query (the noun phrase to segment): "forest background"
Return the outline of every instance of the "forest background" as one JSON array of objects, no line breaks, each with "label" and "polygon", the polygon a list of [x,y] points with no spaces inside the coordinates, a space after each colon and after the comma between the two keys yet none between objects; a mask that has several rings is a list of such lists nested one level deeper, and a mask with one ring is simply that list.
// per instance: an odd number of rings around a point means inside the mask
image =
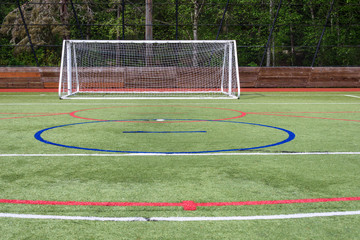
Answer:
[{"label": "forest background", "polygon": [[[239,66],[360,66],[360,1],[350,0],[163,0],[151,0],[152,36],[153,40],[205,40],[226,39],[237,40]],[[132,40],[141,40],[145,39],[147,0],[46,0],[0,0],[0,66],[59,66],[63,39]]]}]

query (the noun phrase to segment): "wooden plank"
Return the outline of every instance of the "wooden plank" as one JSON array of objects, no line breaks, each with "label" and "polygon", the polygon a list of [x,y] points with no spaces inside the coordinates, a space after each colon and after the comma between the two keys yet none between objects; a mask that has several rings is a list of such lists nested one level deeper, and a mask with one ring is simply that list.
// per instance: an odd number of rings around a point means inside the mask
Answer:
[{"label": "wooden plank", "polygon": [[[122,82],[118,82],[116,83],[103,83],[99,84],[87,83],[82,83],[80,87],[80,88],[89,89],[103,89],[120,88],[124,88],[124,83]],[[58,83],[56,86],[57,89],[58,85]]]},{"label": "wooden plank", "polygon": [[32,88],[35,89],[33,88],[37,89],[41,88],[42,90],[43,86],[43,83],[39,82],[29,82],[28,87],[28,88]]},{"label": "wooden plank", "polygon": [[36,82],[41,82],[40,78],[0,78],[0,81],[7,82],[27,82],[31,81]]},{"label": "wooden plank", "polygon": [[49,77],[51,78],[45,77],[46,78],[42,77],[41,80],[43,82],[59,82],[59,78],[55,78]]},{"label": "wooden plank", "polygon": [[0,82],[0,88],[8,88],[8,83],[6,82]]},{"label": "wooden plank", "polygon": [[240,67],[238,68],[240,73],[243,72],[250,72],[257,73],[259,72],[261,68],[259,67]]},{"label": "wooden plank", "polygon": [[247,82],[243,83],[240,83],[240,87],[243,88],[252,88],[256,87],[255,82],[251,82],[245,83]]},{"label": "wooden plank", "polygon": [[58,88],[59,87],[59,83],[55,82],[44,82],[43,84],[44,88],[51,88],[49,89]]},{"label": "wooden plank", "polygon": [[34,67],[0,67],[0,72],[40,72],[38,71],[42,68]]},{"label": "wooden plank", "polygon": [[20,82],[14,83],[9,82],[8,84],[8,88],[29,88],[29,83],[24,82]]},{"label": "wooden plank", "polygon": [[306,87],[307,85],[307,83],[306,82],[302,80],[284,81],[277,81],[269,80],[267,81],[258,81],[256,85],[256,87]]},{"label": "wooden plank", "polygon": [[0,72],[0,78],[30,78],[39,77],[40,79],[40,73],[38,72]]},{"label": "wooden plank", "polygon": [[311,73],[312,69],[307,67],[291,67],[293,68],[287,67],[274,67],[272,68],[261,68],[259,72],[259,76],[279,76],[277,77],[284,76],[290,77],[294,76],[299,77],[301,76],[305,78],[309,76]]},{"label": "wooden plank", "polygon": [[356,87],[358,88],[360,87],[360,83],[347,82],[339,81],[330,81],[328,82],[309,82],[307,86],[307,87],[314,88],[321,88],[325,87],[332,88],[352,88]]},{"label": "wooden plank", "polygon": [[41,72],[41,77],[44,78],[44,77],[48,78],[52,77],[57,78],[59,78],[60,74],[60,72],[56,71],[58,72]]},{"label": "wooden plank", "polygon": [[336,81],[351,82],[355,82],[353,83],[359,82],[359,78],[353,77],[337,77],[327,76],[324,76],[320,77],[313,77],[309,79],[309,82],[327,82]]}]

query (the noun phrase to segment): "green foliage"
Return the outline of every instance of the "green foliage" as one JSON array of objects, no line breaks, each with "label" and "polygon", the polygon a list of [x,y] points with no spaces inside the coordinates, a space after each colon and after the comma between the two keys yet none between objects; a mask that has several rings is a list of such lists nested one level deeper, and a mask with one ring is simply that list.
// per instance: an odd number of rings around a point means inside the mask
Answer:
[{"label": "green foliage", "polygon": [[[227,0],[179,0],[178,13],[178,26],[176,30],[176,9],[175,0],[153,0],[153,27],[154,39],[163,40],[183,40],[194,39],[195,34],[199,40],[212,40],[216,38],[219,31],[219,39],[235,39],[238,45],[239,59],[239,66],[255,66],[260,65],[271,28],[280,0],[231,0],[224,15]],[[145,0],[125,0],[125,9],[123,9],[122,0],[114,0],[108,1],[94,0],[74,1],[77,21],[69,0],[56,1],[52,0],[30,0],[21,2],[32,40],[34,45],[56,45],[61,48],[62,39],[120,39],[135,40],[144,39],[145,25]],[[330,7],[331,0],[289,0],[282,3],[269,46],[267,64],[271,66],[310,66],[316,50]],[[335,3],[329,19],[316,61],[316,66],[354,66],[360,64],[359,51],[360,39],[358,35],[360,28],[358,24],[360,20],[360,5],[358,0],[342,0]],[[15,48],[1,47],[1,56],[9,56],[14,59],[0,59],[2,65],[11,65],[21,63],[28,65],[33,65],[31,49],[23,46],[29,44],[16,4],[10,3],[0,5],[0,20],[3,24],[0,29],[1,45],[15,44],[21,46]],[[61,52],[52,48],[46,51],[47,57],[39,56],[41,65],[58,65]],[[45,4],[26,4],[32,2],[40,2]],[[196,5],[199,15],[195,16]],[[40,47],[35,47],[38,52]]]}]

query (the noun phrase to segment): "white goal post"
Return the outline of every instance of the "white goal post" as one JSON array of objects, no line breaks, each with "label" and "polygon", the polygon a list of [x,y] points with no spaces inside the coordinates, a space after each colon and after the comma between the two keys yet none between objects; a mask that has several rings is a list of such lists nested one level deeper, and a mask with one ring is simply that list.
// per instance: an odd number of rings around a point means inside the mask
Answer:
[{"label": "white goal post", "polygon": [[59,86],[59,98],[64,99],[115,99],[122,98],[135,99],[150,98],[165,99],[170,98],[174,99],[205,98],[209,99],[224,98],[240,98],[240,84],[238,68],[236,41],[232,40],[181,41],[158,41],[86,40],[64,40],[62,51]]}]

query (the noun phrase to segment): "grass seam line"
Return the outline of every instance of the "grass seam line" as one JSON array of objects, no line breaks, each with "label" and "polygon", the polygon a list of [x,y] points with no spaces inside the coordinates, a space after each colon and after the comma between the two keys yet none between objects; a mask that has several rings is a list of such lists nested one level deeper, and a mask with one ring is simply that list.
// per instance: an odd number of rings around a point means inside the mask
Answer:
[{"label": "grass seam line", "polygon": [[89,221],[102,221],[131,222],[149,222],[167,221],[178,222],[201,221],[233,221],[266,220],[274,220],[297,219],[304,218],[323,217],[346,216],[356,215],[360,215],[360,210],[356,211],[329,212],[305,213],[286,214],[278,215],[268,215],[246,216],[233,216],[211,217],[152,217],[148,218],[142,217],[91,217],[81,216],[47,215],[20,214],[12,213],[0,213],[0,218],[7,218],[30,219],[57,220]]},{"label": "grass seam line", "polygon": [[360,98],[360,96],[350,95],[346,95],[344,96],[355,98]]},{"label": "grass seam line", "polygon": [[282,152],[276,153],[258,152],[240,153],[234,152],[236,153],[198,153],[188,154],[184,153],[182,154],[148,153],[131,153],[115,154],[117,153],[111,154],[0,154],[0,157],[116,157],[139,156],[208,156],[210,155],[225,156],[229,155],[230,156],[236,155],[241,156],[265,156],[288,155],[360,155],[360,152]]}]

